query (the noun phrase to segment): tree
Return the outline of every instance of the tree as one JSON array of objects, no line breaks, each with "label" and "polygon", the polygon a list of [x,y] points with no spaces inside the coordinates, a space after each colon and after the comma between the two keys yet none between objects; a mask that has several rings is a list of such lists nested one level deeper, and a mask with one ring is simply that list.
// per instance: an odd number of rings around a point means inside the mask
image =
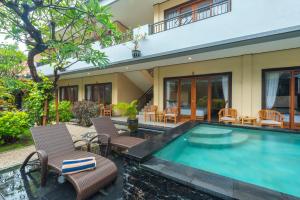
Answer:
[{"label": "tree", "polygon": [[26,60],[26,56],[22,53],[24,52],[19,51],[16,45],[8,45],[0,44],[0,76],[3,77],[14,77],[19,74],[25,69],[24,62]]},{"label": "tree", "polygon": [[[49,93],[57,92],[57,82],[59,79],[59,72],[65,70],[72,65],[80,61],[84,61],[99,67],[105,67],[108,62],[108,60],[104,53],[93,48],[93,43],[97,38],[97,42],[104,46],[111,44],[115,37],[119,37],[116,25],[112,22],[108,7],[101,6],[99,0],[4,0],[0,0],[0,30],[4,31],[8,36],[19,42],[24,42],[27,46],[28,51],[27,62],[32,78],[35,82],[42,82],[43,80],[37,71],[35,64],[37,55],[41,56],[41,63],[48,64],[53,68],[54,79],[53,77],[53,88]],[[45,105],[45,114],[47,109]],[[47,104],[47,99],[44,104]]]}]

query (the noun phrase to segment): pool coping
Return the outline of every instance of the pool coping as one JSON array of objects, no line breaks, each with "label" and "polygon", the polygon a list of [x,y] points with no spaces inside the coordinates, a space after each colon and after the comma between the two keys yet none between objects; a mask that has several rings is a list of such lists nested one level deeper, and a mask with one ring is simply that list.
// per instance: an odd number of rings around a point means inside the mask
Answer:
[{"label": "pool coping", "polygon": [[155,136],[149,140],[128,150],[124,155],[126,157],[139,162],[143,168],[151,172],[170,179],[187,186],[213,195],[223,199],[259,199],[269,199],[273,196],[273,199],[292,200],[300,200],[300,198],[252,184],[248,183],[202,170],[171,162],[156,158],[152,155],[182,135],[190,129],[198,125],[204,124],[214,125],[237,128],[244,128],[253,130],[272,131],[293,134],[300,134],[299,131],[290,130],[275,128],[271,128],[247,126],[234,125],[204,122],[194,121],[189,121],[179,126],[169,130],[162,134]]},{"label": "pool coping", "polygon": [[222,199],[269,199],[292,200],[300,200],[300,198],[287,194],[266,188],[234,179],[213,173],[206,171],[194,168],[177,163],[171,162],[154,157],[141,165],[144,169],[149,171],[160,176],[170,179],[179,183],[200,191],[207,193]]}]

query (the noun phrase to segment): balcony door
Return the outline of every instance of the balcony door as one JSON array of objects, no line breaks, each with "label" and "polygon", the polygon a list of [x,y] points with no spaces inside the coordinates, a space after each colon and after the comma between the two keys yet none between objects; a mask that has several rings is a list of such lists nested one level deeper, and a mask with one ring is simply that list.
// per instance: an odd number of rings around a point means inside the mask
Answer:
[{"label": "balcony door", "polygon": [[263,109],[270,109],[279,111],[283,115],[284,121],[284,126],[287,128],[300,129],[300,70],[274,70],[265,70],[263,73],[264,82],[263,80]]},{"label": "balcony door", "polygon": [[227,73],[226,74],[210,75],[177,78],[165,79],[165,107],[177,106],[179,111],[180,117],[182,119],[200,120],[211,121],[217,121],[218,117],[218,113],[220,109],[226,107],[230,106],[231,100],[231,74]]}]

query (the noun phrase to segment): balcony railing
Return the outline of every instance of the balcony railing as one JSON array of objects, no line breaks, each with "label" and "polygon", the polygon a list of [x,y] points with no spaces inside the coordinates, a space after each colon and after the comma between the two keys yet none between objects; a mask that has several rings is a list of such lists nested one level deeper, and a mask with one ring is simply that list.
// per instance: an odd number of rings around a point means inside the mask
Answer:
[{"label": "balcony railing", "polygon": [[220,2],[212,4],[208,6],[189,12],[184,13],[172,18],[168,19],[149,25],[149,34],[154,34],[168,30],[181,26],[189,24],[198,21],[206,19],[212,17],[227,13],[231,11],[231,0],[225,0]]}]

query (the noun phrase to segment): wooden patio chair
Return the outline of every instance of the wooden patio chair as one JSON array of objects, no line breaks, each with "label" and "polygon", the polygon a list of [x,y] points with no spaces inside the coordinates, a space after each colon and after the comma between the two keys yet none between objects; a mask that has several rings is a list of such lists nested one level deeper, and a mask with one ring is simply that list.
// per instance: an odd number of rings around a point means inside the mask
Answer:
[{"label": "wooden patio chair", "polygon": [[283,115],[279,112],[274,110],[260,110],[258,114],[259,114],[259,120],[258,124],[261,126],[265,126],[276,127],[284,128],[284,119]]},{"label": "wooden patio chair", "polygon": [[112,117],[113,109],[113,104],[109,104],[111,105],[105,105],[103,108],[103,116],[107,116]]},{"label": "wooden patio chair", "polygon": [[[92,143],[94,139],[98,138],[98,140],[99,144],[104,143],[106,143],[116,147],[124,149],[128,149],[133,147],[145,141],[145,140],[140,138],[128,136],[120,135],[118,132],[118,130],[113,123],[113,121],[108,117],[100,117],[98,118],[92,118],[91,120],[96,130],[97,134],[98,135],[92,138],[91,138],[89,143]],[[109,141],[106,140],[108,139]]]},{"label": "wooden patio chair", "polygon": [[149,105],[151,106],[146,106],[144,110],[144,120],[146,123],[148,116],[149,118],[150,121],[154,120],[155,121],[157,111],[158,107],[159,106],[153,105]]},{"label": "wooden patio chair", "polygon": [[168,120],[170,120],[174,122],[175,124],[177,123],[178,115],[178,107],[176,106],[172,107],[170,107],[165,109],[164,112],[164,123],[166,124]]},{"label": "wooden patio chair", "polygon": [[36,151],[30,154],[25,160],[20,170],[25,174],[25,168],[33,155],[37,154],[41,165],[41,184],[43,187],[46,183],[46,179],[48,167],[54,170],[56,173],[61,174],[62,170],[61,168],[63,160],[70,160],[88,157],[95,157],[97,167],[93,170],[80,172],[78,173],[65,175],[66,179],[73,185],[77,193],[77,200],[85,199],[89,197],[114,181],[117,177],[117,168],[115,164],[108,159],[93,153],[76,150],[74,145],[77,141],[73,142],[70,134],[65,124],[61,124],[57,125],[53,125],[45,127],[36,127],[31,129],[32,134],[36,149]]},{"label": "wooden patio chair", "polygon": [[237,111],[236,109],[230,108],[224,108],[220,110],[218,114],[220,124],[221,122],[226,123],[236,123],[238,122]]}]

